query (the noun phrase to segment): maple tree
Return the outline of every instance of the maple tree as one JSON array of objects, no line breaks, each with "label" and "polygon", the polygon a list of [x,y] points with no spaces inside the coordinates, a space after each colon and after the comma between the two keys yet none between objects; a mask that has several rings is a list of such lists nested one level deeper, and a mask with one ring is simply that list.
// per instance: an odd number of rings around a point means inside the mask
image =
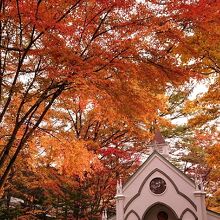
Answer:
[{"label": "maple tree", "polygon": [[[207,129],[203,130],[196,129],[183,136],[178,142],[178,150],[181,149],[181,153],[178,154],[178,161],[184,162],[184,166],[182,163],[182,170],[189,176],[193,179],[197,178],[201,178],[205,187],[207,194],[207,198],[206,200],[208,208],[219,212],[219,186],[220,182],[219,175],[220,175],[219,170],[219,152],[218,154],[219,146],[219,141],[218,134],[217,130],[211,132]],[[216,200],[216,202],[212,201]]]},{"label": "maple tree", "polygon": [[[195,167],[199,168],[197,172],[202,176],[207,191],[212,195],[207,200],[207,206],[217,211],[219,210],[219,194],[218,189],[219,185],[218,160],[218,143],[219,139],[218,134],[219,130],[218,126],[219,118],[219,69],[219,53],[220,21],[218,13],[220,6],[219,1],[208,1],[204,0],[189,4],[185,4],[179,0],[174,6],[178,10],[182,12],[174,15],[177,19],[185,18],[185,34],[188,35],[187,40],[188,44],[185,44],[186,48],[182,44],[179,49],[185,52],[179,57],[185,63],[190,62],[194,67],[198,71],[203,75],[203,83],[206,87],[203,86],[203,91],[194,98],[192,98],[197,82],[193,81],[184,87],[170,96],[171,105],[168,114],[171,113],[170,118],[175,119],[180,116],[185,118],[186,123],[175,128],[166,131],[168,136],[178,138],[179,144],[178,150],[181,154],[178,160],[186,161],[184,170],[188,172],[191,176],[195,176]],[[190,50],[187,49],[190,45]],[[187,151],[182,150],[187,148]]]},{"label": "maple tree", "polygon": [[135,121],[152,121],[155,117],[156,110],[163,104],[160,98],[166,88],[167,82],[177,84],[184,82],[191,76],[195,76],[195,72],[191,71],[191,66],[181,66],[176,63],[175,56],[169,52],[169,47],[183,41],[180,26],[169,21],[169,17],[163,16],[168,21],[161,23],[161,18],[157,15],[162,13],[144,4],[133,1],[115,1],[111,2],[105,1],[66,1],[56,0],[48,2],[42,1],[6,1],[1,1],[1,79],[0,83],[1,111],[0,118],[2,134],[1,139],[1,153],[0,164],[2,177],[0,183],[2,187],[19,153],[33,133],[39,126],[51,106],[65,89],[71,89],[72,93],[80,92],[88,95],[92,91],[93,98],[106,105],[110,106],[115,111]]},{"label": "maple tree", "polygon": [[[105,205],[109,204],[113,197],[115,190],[116,180],[119,174],[125,178],[136,169],[139,164],[140,150],[144,151],[143,140],[137,132],[117,121],[113,121],[107,117],[100,116],[101,112],[93,108],[88,109],[88,103],[83,105],[84,101],[75,102],[65,101],[65,111],[58,113],[60,109],[60,105],[63,106],[63,98],[62,105],[57,103],[55,108],[46,116],[48,123],[50,117],[54,118],[56,116],[58,122],[53,128],[53,135],[43,132],[39,136],[35,135],[32,139],[29,147],[22,154],[19,159],[27,158],[26,164],[29,164],[30,168],[25,166],[18,161],[15,165],[15,169],[23,172],[15,172],[15,175],[10,183],[10,190],[11,194],[25,200],[28,194],[35,202],[28,202],[35,208],[35,212],[32,211],[32,217],[37,209],[35,203],[40,204],[42,199],[38,199],[39,195],[44,201],[44,211],[38,209],[38,214],[42,213],[46,213],[48,207],[52,206],[53,208],[58,207],[59,211],[55,216],[73,216],[77,218],[87,217],[93,219],[98,218]],[[75,159],[79,158],[83,161],[84,167],[88,157],[84,152],[82,157],[78,153],[75,157],[70,148],[76,149],[75,145],[79,145],[84,140],[84,146],[91,152],[98,154],[101,163],[92,164],[90,159],[90,168],[85,172],[80,171],[81,165],[76,163]],[[56,144],[58,137],[64,139],[64,136],[79,140],[73,145],[62,145],[64,141],[60,140],[61,144]],[[72,160],[70,162],[67,157],[64,161],[59,160],[66,151]],[[31,213],[30,207],[27,207],[22,213]],[[38,144],[42,150],[36,151],[35,148]],[[48,176],[58,176],[57,181]],[[78,167],[78,177],[74,166]],[[46,194],[41,192],[53,192]],[[36,156],[37,151],[40,156]],[[135,147],[132,145],[139,144]],[[33,152],[30,153],[31,148]],[[61,180],[64,178],[65,182]]]},{"label": "maple tree", "polygon": [[[64,151],[68,153],[69,157],[76,158],[72,154],[69,146],[62,147],[62,151],[54,143],[54,137],[61,133],[60,137],[68,136],[75,141],[76,145],[83,142],[86,149],[91,153],[99,158],[100,161],[90,160],[90,169],[78,176],[75,181],[77,183],[68,195],[72,195],[69,204],[69,211],[74,210],[74,217],[86,217],[90,219],[98,218],[103,209],[107,204],[111,204],[115,191],[116,181],[119,176],[126,178],[139,166],[141,153],[146,151],[145,143],[148,136],[139,128],[134,128],[123,120],[112,118],[112,114],[109,115],[108,112],[103,112],[98,104],[94,105],[91,101],[80,97],[72,99],[63,95],[61,101],[56,103],[56,107],[47,116],[48,118],[56,116],[58,123],[53,125],[53,136],[50,138],[46,137],[47,143],[44,145],[44,149],[53,151],[55,156],[57,151],[60,158]],[[69,162],[66,157],[65,163],[69,163],[70,171],[61,169],[68,175],[72,176],[75,163]],[[83,163],[89,158],[83,155],[82,159]],[[58,158],[53,157],[55,165]],[[61,110],[65,105],[65,111]],[[51,153],[46,153],[47,157]]]},{"label": "maple tree", "polygon": [[[182,110],[182,114],[188,118],[188,122],[182,128],[182,132],[184,129],[185,141],[181,146],[184,150],[184,145],[188,150],[188,155],[184,155],[183,158],[191,167],[186,167],[189,172],[196,173],[193,169],[197,166],[207,188],[206,188],[212,196],[207,198],[207,206],[214,210],[219,211],[219,175],[219,154],[217,153],[219,148],[219,139],[218,135],[219,129],[218,125],[219,117],[219,81],[220,77],[219,60],[220,56],[219,52],[220,22],[217,12],[220,5],[218,1],[208,1],[204,0],[192,7],[187,6],[187,12],[186,17],[190,14],[189,20],[192,24],[188,23],[193,33],[188,39],[188,41],[192,49],[191,54],[193,53],[195,58],[194,66],[205,76],[203,82],[206,86],[207,91],[204,91],[195,98],[189,100],[185,100]],[[186,53],[186,59],[189,59],[190,55]],[[215,202],[210,202],[211,200],[215,200]],[[180,16],[184,16],[181,13]]]}]

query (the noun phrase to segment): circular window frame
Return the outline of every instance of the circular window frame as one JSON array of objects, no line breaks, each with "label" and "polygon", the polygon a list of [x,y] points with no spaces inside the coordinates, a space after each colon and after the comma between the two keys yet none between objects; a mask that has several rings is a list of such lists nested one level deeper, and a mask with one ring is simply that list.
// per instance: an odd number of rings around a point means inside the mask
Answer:
[{"label": "circular window frame", "polygon": [[[149,184],[149,189],[151,192],[152,193],[155,195],[160,195],[164,194],[167,188],[167,184],[165,180],[163,178],[159,177],[156,177],[152,179],[151,180]],[[152,182],[158,181],[159,179],[162,183],[162,185],[161,187],[160,185],[158,189],[154,188],[156,189],[151,188],[153,187],[152,184],[156,184]]]}]

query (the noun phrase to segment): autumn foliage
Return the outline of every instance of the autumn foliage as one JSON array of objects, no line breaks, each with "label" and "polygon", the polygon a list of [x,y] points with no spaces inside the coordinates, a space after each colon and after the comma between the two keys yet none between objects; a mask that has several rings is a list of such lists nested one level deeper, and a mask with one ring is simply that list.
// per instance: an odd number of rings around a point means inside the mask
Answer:
[{"label": "autumn foliage", "polygon": [[[1,62],[0,83],[0,186],[2,194],[6,195],[9,189],[15,190],[20,197],[30,186],[27,182],[33,182],[33,190],[30,194],[37,194],[34,185],[44,195],[53,198],[57,196],[67,205],[68,196],[75,201],[76,207],[81,198],[77,198],[79,192],[85,191],[91,198],[85,198],[86,202],[96,201],[92,208],[87,206],[81,213],[76,212],[75,216],[89,216],[92,220],[99,215],[106,203],[110,205],[116,180],[120,174],[125,179],[138,167],[141,155],[145,153],[145,147],[152,137],[155,126],[159,127],[174,128],[167,116],[178,114],[174,117],[191,115],[188,126],[192,129],[216,120],[219,116],[217,107],[219,96],[219,16],[217,12],[220,6],[218,1],[201,0],[196,2],[187,1],[170,1],[164,4],[157,1],[153,1],[59,0],[46,1],[42,0],[1,0],[0,5],[0,58]],[[196,100],[186,101],[192,89],[182,89],[189,82],[211,79],[208,92]],[[205,160],[209,165],[213,159],[211,153]],[[218,147],[212,145],[214,153]],[[69,196],[73,190],[74,196]],[[17,184],[19,189],[15,189]]]}]

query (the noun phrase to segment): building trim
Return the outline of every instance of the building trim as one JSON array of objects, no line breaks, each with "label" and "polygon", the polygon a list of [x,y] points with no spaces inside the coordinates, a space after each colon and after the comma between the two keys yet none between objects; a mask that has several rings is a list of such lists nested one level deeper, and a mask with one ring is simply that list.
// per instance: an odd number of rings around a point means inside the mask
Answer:
[{"label": "building trim", "polygon": [[129,216],[129,215],[133,213],[138,219],[138,220],[142,220],[141,219],[137,213],[133,210],[129,211],[125,218],[125,220],[127,220]]},{"label": "building trim", "polygon": [[186,208],[182,213],[180,217],[180,219],[182,219],[185,213],[188,212],[189,212],[194,216],[195,220],[198,220],[198,218],[193,211],[188,208]]}]

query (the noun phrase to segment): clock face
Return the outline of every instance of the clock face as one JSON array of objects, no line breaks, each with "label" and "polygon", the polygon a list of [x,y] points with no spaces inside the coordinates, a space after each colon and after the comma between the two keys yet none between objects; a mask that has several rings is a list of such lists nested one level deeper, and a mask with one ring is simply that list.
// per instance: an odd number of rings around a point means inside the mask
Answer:
[{"label": "clock face", "polygon": [[152,192],[156,194],[160,194],[164,192],[166,188],[166,182],[161,178],[157,177],[158,178],[154,178],[152,181],[151,179],[150,185],[150,189]]}]

